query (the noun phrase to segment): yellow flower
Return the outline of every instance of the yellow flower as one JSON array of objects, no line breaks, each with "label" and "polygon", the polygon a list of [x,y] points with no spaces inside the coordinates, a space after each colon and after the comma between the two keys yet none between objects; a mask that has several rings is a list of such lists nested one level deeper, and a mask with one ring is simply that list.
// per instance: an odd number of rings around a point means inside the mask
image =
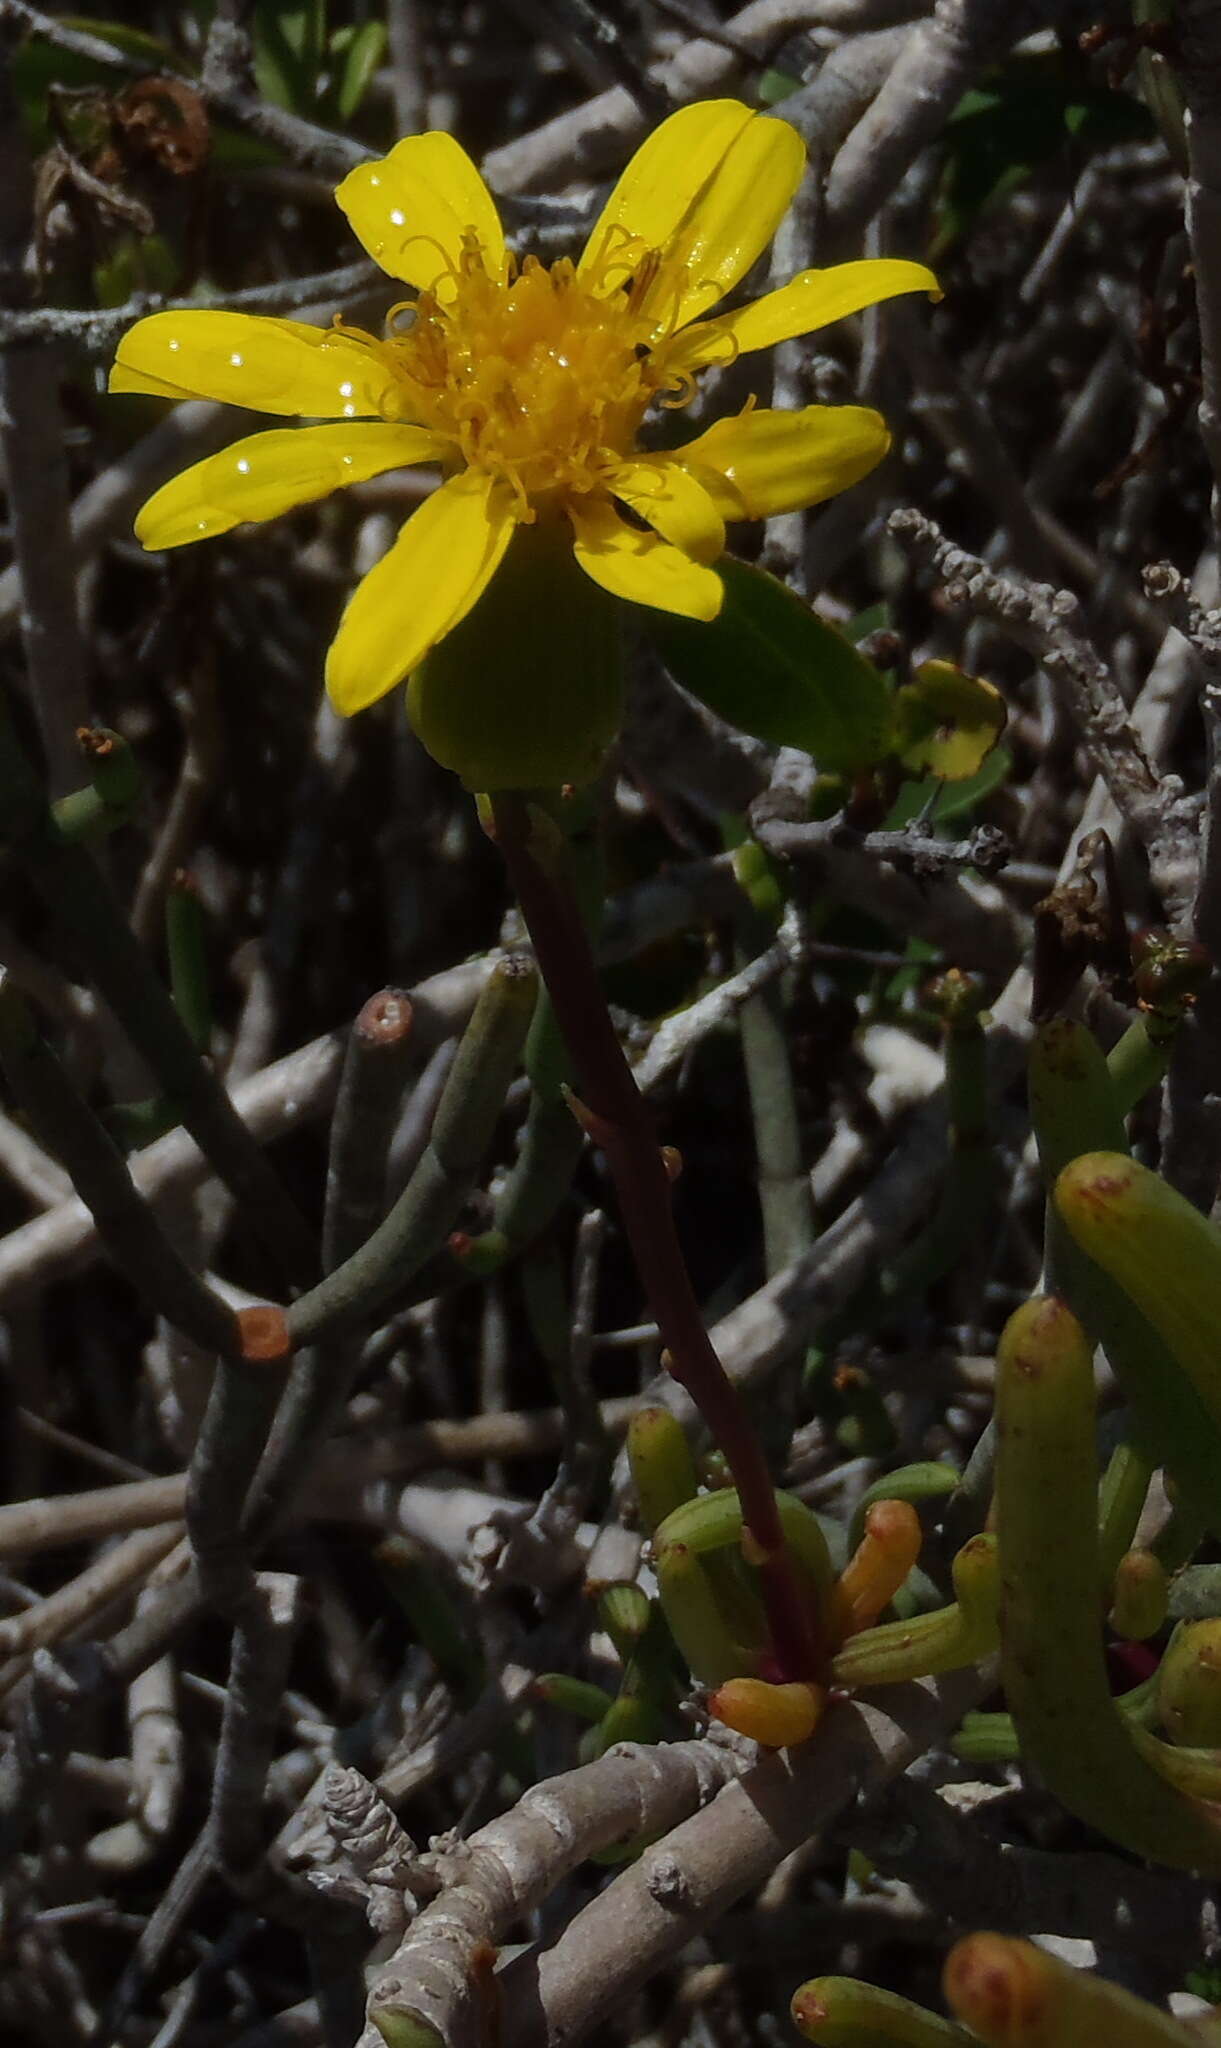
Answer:
[{"label": "yellow flower", "polygon": [[390,311],[382,338],[337,321],[333,328],[219,311],[164,312],[140,321],[120,342],[110,390],[227,401],[274,414],[329,418],[336,423],[259,433],[194,466],[153,495],[135,524],[146,548],[165,549],[275,515],[351,483],[411,464],[439,462],[446,476],[349,601],[327,662],[327,688],[341,712],[359,710],[398,683],[475,606],[520,524],[563,516],[581,569],[614,596],[707,621],[719,611],[723,586],[711,566],[725,547],[725,520],[763,517],[815,504],[856,482],[885,454],[889,437],[880,415],[863,407],[747,408],[670,453],[638,451],[636,437],[651,407],[685,404],[700,373],[905,291],[938,292],[933,274],[912,261],[860,261],[808,272],[739,311],[707,317],[762,253],[789,205],[806,165],[802,141],[789,125],[731,100],[692,104],[667,119],[628,164],[577,262],[513,258],[488,189],[463,149],[445,133],[414,135],[344,179],[335,196],[365,249],[413,294]]}]

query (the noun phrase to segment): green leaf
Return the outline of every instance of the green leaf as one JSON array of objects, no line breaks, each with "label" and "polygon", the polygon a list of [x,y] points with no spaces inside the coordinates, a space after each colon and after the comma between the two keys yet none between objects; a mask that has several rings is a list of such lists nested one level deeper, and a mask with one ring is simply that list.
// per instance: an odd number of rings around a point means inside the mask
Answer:
[{"label": "green leaf", "polygon": [[846,622],[843,629],[846,636],[854,645],[858,645],[871,634],[892,629],[894,623],[892,606],[888,600],[882,599],[862,611]]},{"label": "green leaf", "polygon": [[1083,61],[1073,61],[1058,49],[1012,58],[961,99],[943,134],[945,164],[937,206],[937,227],[930,261],[936,261],[988,207],[1025,182],[1040,164],[1059,153],[1073,152],[1079,171],[1082,153],[1149,136],[1152,124],[1146,111],[1130,93],[1097,84]]},{"label": "green leaf", "polygon": [[800,89],[802,82],[800,77],[771,66],[761,74],[756,89],[761,105],[771,107]]},{"label": "green leaf", "polygon": [[975,806],[1005,782],[1012,771],[1013,763],[1009,750],[1002,745],[993,749],[975,775],[963,781],[947,785],[936,775],[904,783],[885,821],[885,830],[897,830],[924,812],[931,802],[930,823],[935,826],[949,823],[971,812]]},{"label": "green leaf", "polygon": [[180,265],[174,252],[163,236],[156,234],[148,236],[125,236],[94,269],[94,287],[98,306],[111,307],[122,305],[136,292],[171,292],[179,281]]},{"label": "green leaf", "polygon": [[706,624],[659,612],[640,615],[675,679],[727,722],[768,743],[801,747],[824,768],[852,776],[870,768],[887,750],[891,700],[883,677],[839,632],[771,575],[727,556],[718,565],[726,596],[719,617]]},{"label": "green leaf", "polygon": [[948,782],[962,782],[975,775],[999,739],[1008,718],[1004,699],[995,686],[945,661],[933,660],[919,666],[912,681],[898,689],[894,697],[895,748],[902,766],[917,774],[929,774]]},{"label": "green leaf", "polygon": [[[64,49],[31,35],[14,50],[11,67],[13,84],[31,148],[41,152],[54,138],[48,119],[49,92],[52,85],[75,89],[95,85],[110,89],[116,88],[116,73],[107,66],[73,50]],[[133,59],[138,65],[168,74],[191,75],[192,65],[154,36],[120,22],[66,14],[56,18],[64,26],[91,35]]]},{"label": "green leaf", "polygon": [[338,89],[337,104],[341,119],[347,121],[357,112],[383,58],[387,44],[387,32],[383,22],[371,20],[360,26],[349,39]]},{"label": "green leaf", "polygon": [[323,45],[325,9],[324,0],[256,0],[254,19],[255,66],[257,83],[264,96],[291,110],[304,113],[313,108]]}]

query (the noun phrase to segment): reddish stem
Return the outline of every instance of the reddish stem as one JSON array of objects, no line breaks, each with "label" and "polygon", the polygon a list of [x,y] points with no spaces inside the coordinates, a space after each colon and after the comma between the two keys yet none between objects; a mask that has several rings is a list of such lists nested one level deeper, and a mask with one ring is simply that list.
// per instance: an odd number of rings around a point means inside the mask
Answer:
[{"label": "reddish stem", "polygon": [[619,1195],[623,1221],[646,1295],[663,1338],[668,1370],[688,1392],[726,1457],[742,1505],[743,1521],[754,1542],[779,1676],[787,1681],[818,1678],[826,1654],[815,1619],[799,1589],[785,1545],[770,1473],[744,1406],[708,1338],[674,1228],[669,1174],[648,1113],[622,1052],[600,986],[584,926],[570,890],[533,854],[529,811],[523,798],[503,792],[492,799],[495,837],[519,900],[597,1142],[605,1153]]}]

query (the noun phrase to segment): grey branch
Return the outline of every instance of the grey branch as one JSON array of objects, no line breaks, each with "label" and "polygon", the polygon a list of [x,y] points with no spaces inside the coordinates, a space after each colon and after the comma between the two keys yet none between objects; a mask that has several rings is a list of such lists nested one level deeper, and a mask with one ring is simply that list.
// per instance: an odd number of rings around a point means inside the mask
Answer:
[{"label": "grey branch", "polygon": [[1178,777],[1157,777],[1130,722],[1127,707],[1110,672],[1086,636],[1077,599],[1069,592],[998,576],[980,560],[949,543],[935,523],[917,511],[906,509],[891,514],[889,530],[917,559],[928,565],[941,583],[947,604],[994,621],[1006,634],[1032,653],[1063,693],[1071,718],[1108,786],[1122,817],[1146,849],[1153,881],[1172,924],[1181,924],[1190,912],[1199,870],[1195,805],[1185,800]]},{"label": "grey branch", "polygon": [[[484,173],[493,191],[506,194],[536,191],[576,177],[596,177],[613,168],[642,139],[650,124],[649,117],[622,86],[617,86],[523,136],[492,151],[483,162]],[[732,87],[744,68],[740,48],[754,49],[763,57],[784,35],[823,19],[836,7],[834,0],[755,0],[721,26],[731,31],[738,49],[704,38],[693,40],[660,73],[660,83],[677,102],[695,99]]]},{"label": "grey branch", "polygon": [[1195,596],[1187,579],[1167,560],[1146,565],[1141,575],[1146,595],[1163,609],[1167,618],[1186,639],[1203,672],[1211,682],[1221,681],[1221,610],[1205,608]]},{"label": "grey branch", "polygon": [[[79,754],[73,735],[87,720],[86,659],[68,545],[69,489],[57,360],[53,351],[26,347],[0,349],[0,463],[3,469],[30,694],[46,754],[52,795],[64,794],[79,780]],[[11,77],[8,37],[0,35],[0,306],[22,306],[30,295],[23,260],[32,230],[35,185],[23,123]]]},{"label": "grey branch", "polygon": [[1004,834],[995,826],[979,825],[960,841],[941,840],[914,825],[891,831],[857,832],[838,819],[801,823],[760,817],[755,834],[768,850],[784,858],[817,857],[833,846],[852,847],[914,876],[945,876],[968,867],[986,875],[999,871],[1007,864],[1011,850]]},{"label": "grey branch", "polygon": [[[233,1103],[254,1136],[263,1144],[326,1113],[334,1101],[343,1057],[342,1035],[328,1032],[236,1086]],[[98,1255],[100,1246],[96,1225],[84,1203],[74,1196],[0,1239],[0,1297],[26,1294],[55,1275],[71,1271]],[[440,972],[413,991],[416,1046],[425,1054],[462,1025],[471,1011],[491,963],[478,961]],[[147,1198],[163,1199],[192,1190],[210,1177],[209,1163],[184,1130],[176,1129],[132,1159],[134,1185]]]},{"label": "grey branch", "polygon": [[1216,1955],[1221,1941],[1214,1886],[1164,1870],[1152,1871],[1103,1852],[1046,1851],[995,1840],[931,1789],[909,1778],[894,1784],[883,1802],[843,1830],[889,1876],[905,1880],[924,1904],[962,1928],[988,1927],[1017,1934],[1053,1928],[1064,1935],[1122,1949],[1139,1925],[1142,1953],[1155,1959],[1167,1992],[1176,1989],[1193,1962]]},{"label": "grey branch", "polygon": [[831,238],[855,239],[892,192],[920,150],[937,136],[963,93],[985,67],[1042,20],[1045,10],[1026,3],[1007,7],[1002,0],[938,0],[931,17],[913,30],[876,98],[843,144],[830,171],[826,194],[826,224]]},{"label": "grey branch", "polygon": [[1213,523],[1216,536],[1221,495],[1221,13],[1216,0],[1183,0],[1176,12],[1176,66],[1187,104],[1186,129],[1189,169],[1185,210],[1194,270],[1201,350],[1201,392],[1198,414],[1201,435],[1213,474]]},{"label": "grey branch", "polygon": [[178,299],[154,293],[141,293],[117,307],[95,310],[38,307],[22,310],[0,309],[0,343],[59,340],[85,346],[92,354],[107,355],[125,330],[137,320],[158,311],[197,311],[217,308],[252,313],[277,313],[289,307],[298,317],[325,319],[366,297],[385,277],[375,264],[362,260],[332,270],[237,290],[225,295]]},{"label": "grey branch", "polygon": [[[951,1730],[994,1678],[973,1668],[943,1680],[887,1688],[832,1707],[813,1741],[796,1751],[769,1756],[723,1790],[713,1803],[670,1833],[573,1918],[552,1948],[523,1957],[505,1973],[502,2036],[507,2048],[555,2048],[573,2042],[611,2013],[735,1901],[764,1883],[785,1856],[823,1831],[853,1804],[888,1783]],[[450,2048],[466,2048],[466,2037],[455,2031]]]},{"label": "grey branch", "polygon": [[551,1779],[527,1792],[514,1808],[462,1843],[438,1844],[431,1861],[442,1890],[414,1923],[372,1989],[370,2011],[411,2014],[422,2027],[432,2027],[449,2048],[477,2048],[480,2032],[481,1956],[503,1937],[510,1924],[535,1908],[580,1862],[614,1844],[666,1832],[708,1802],[749,1760],[736,1745],[702,1739],[654,1746],[623,1744],[589,1765]]}]

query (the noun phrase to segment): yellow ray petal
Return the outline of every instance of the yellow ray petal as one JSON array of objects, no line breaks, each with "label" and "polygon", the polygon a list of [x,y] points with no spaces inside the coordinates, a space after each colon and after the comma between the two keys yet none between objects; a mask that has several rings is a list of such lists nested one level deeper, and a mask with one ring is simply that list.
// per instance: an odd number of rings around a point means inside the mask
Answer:
[{"label": "yellow ray petal", "polygon": [[667,356],[667,361],[686,369],[730,360],[736,354],[760,349],[821,328],[847,315],[897,295],[920,290],[935,298],[942,296],[934,274],[921,264],[898,259],[865,259],[824,269],[802,272],[783,287],[734,312],[692,329]]},{"label": "yellow ray petal", "polygon": [[[670,115],[640,146],[622,174],[589,237],[577,269],[583,275],[600,266],[635,239],[651,250],[661,250],[682,224],[689,209],[703,193],[736,138],[755,117],[750,109],[735,100],[696,102]],[[622,282],[623,271],[617,271],[612,281]]]},{"label": "yellow ray petal", "polygon": [[574,554],[583,571],[614,595],[642,604],[708,622],[718,614],[723,598],[723,587],[717,574],[650,532],[642,532],[624,523],[607,500],[574,500],[569,509],[575,533]]},{"label": "yellow ray petal", "polygon": [[242,522],[267,520],[296,506],[323,497],[343,485],[358,482],[394,468],[438,459],[451,450],[443,438],[420,428],[378,422],[275,430],[246,438],[177,475],[144,504],[135,522],[136,537],[150,550],[168,549],[227,531]]},{"label": "yellow ray petal", "polygon": [[377,700],[401,680],[472,607],[496,571],[516,523],[514,501],[509,492],[481,472],[469,470],[449,480],[414,513],[385,557],[364,577],[347,606],[327,659],[326,684],[335,708],[346,716]]},{"label": "yellow ray petal", "polygon": [[883,418],[870,408],[812,406],[798,411],[756,410],[716,422],[708,431],[678,452],[681,461],[693,471],[725,519],[764,518],[816,504],[858,482],[884,457],[891,440]]},{"label": "yellow ray petal", "polygon": [[162,312],[140,321],[121,339],[108,385],[112,392],[138,392],[177,398],[207,398],[275,414],[341,418],[378,417],[387,399],[391,382],[384,364],[369,346],[340,330],[293,321],[202,309],[197,312]]},{"label": "yellow ray petal", "polygon": [[478,170],[461,146],[447,133],[434,131],[405,138],[382,160],[355,168],[341,183],[334,196],[367,252],[388,274],[423,290],[441,287],[460,270],[465,238],[474,235],[482,251],[485,267],[495,275],[504,261],[504,238],[495,204]]},{"label": "yellow ray petal", "polygon": [[641,299],[641,310],[656,320],[658,331],[671,332],[709,311],[746,273],[771,240],[798,187],[806,165],[806,149],[795,129],[781,119],[756,116],[737,136],[662,251],[656,275]]},{"label": "yellow ray petal", "polygon": [[718,558],[725,546],[724,521],[703,484],[670,456],[640,458],[621,465],[607,477],[608,488],[669,542],[699,562],[710,563]]}]

